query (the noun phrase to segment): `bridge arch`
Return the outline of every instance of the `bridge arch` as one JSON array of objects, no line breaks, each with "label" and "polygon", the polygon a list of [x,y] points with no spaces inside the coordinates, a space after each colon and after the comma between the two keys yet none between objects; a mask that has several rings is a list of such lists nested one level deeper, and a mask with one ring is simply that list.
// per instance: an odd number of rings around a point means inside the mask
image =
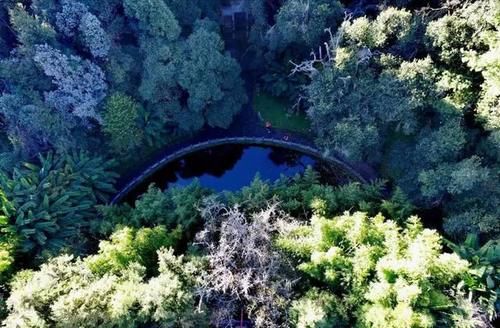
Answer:
[{"label": "bridge arch", "polygon": [[227,137],[213,139],[192,144],[165,154],[164,156],[149,166],[138,175],[129,181],[111,200],[111,204],[119,204],[124,198],[124,197],[143,181],[169,163],[189,154],[195,152],[203,150],[217,146],[233,144],[265,146],[275,146],[300,152],[322,160],[326,162],[342,169],[351,180],[363,183],[367,183],[368,179],[358,172],[351,164],[335,155],[327,155],[310,145],[304,144],[298,142],[269,137]]}]

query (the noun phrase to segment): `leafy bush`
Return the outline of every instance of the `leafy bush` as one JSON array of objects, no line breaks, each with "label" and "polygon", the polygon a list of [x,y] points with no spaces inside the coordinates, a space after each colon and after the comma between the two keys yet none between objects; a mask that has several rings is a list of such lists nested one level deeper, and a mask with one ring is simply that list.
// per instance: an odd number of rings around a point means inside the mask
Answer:
[{"label": "leafy bush", "polygon": [[53,43],[56,35],[54,28],[45,20],[41,17],[34,17],[28,14],[28,12],[22,6],[16,6],[10,10],[10,19],[14,29],[17,33],[19,42],[26,47],[30,47],[36,44]]},{"label": "leafy bush", "polygon": [[448,246],[463,258],[469,261],[472,267],[472,276],[465,283],[479,295],[479,301],[487,311],[489,318],[493,319],[500,310],[500,240],[491,240],[480,246],[478,235],[473,234],[469,234],[466,239],[462,244],[455,244],[448,241]]},{"label": "leafy bush", "polygon": [[149,187],[147,192],[140,196],[135,202],[134,207],[128,205],[108,206],[99,206],[99,212],[103,215],[103,219],[94,226],[95,232],[106,235],[112,232],[116,226],[128,226],[137,228],[146,227],[153,227],[158,225],[162,225],[170,229],[180,227],[185,237],[189,239],[193,236],[193,232],[202,220],[199,209],[204,198],[211,193],[196,181],[185,187],[173,187],[163,191],[153,185]]},{"label": "leafy bush", "polygon": [[110,194],[114,192],[113,184],[117,175],[112,172],[113,162],[98,157],[92,158],[85,152],[77,152],[70,154],[57,154],[51,153],[39,156],[39,164],[25,163],[20,167],[15,169],[10,177],[2,175],[0,182],[8,198],[16,209],[12,219],[12,223],[20,237],[20,251],[40,255],[45,252],[54,253],[66,247],[76,250],[85,242],[83,235],[88,229],[91,222],[96,219],[96,211],[95,206],[100,202],[106,202]]},{"label": "leafy bush", "polygon": [[[116,232],[109,242],[101,242],[99,254],[82,259],[64,255],[51,259],[37,271],[23,271],[18,274],[12,284],[12,292],[7,302],[10,312],[4,323],[6,327],[60,326],[83,327],[135,327],[154,325],[161,327],[204,326],[203,315],[195,312],[193,288],[196,269],[194,262],[184,260],[182,256],[176,257],[171,249],[162,248],[168,244],[169,236],[164,228],[134,230],[128,229]],[[147,269],[144,265],[157,262],[158,274],[150,278],[144,275]],[[126,235],[125,240],[119,240]],[[132,248],[134,253],[129,253]]]},{"label": "leafy bush", "polygon": [[[331,219],[316,215],[312,218],[310,223],[294,227],[287,227],[278,238],[277,245],[291,256],[297,262],[297,267],[312,285],[320,284],[325,287],[320,296],[315,292],[311,292],[298,299],[294,304],[296,323],[309,322],[301,327],[320,325],[334,320],[334,326],[377,327],[434,327],[443,324],[448,327],[461,327],[466,322],[472,327],[476,322],[466,321],[466,306],[474,306],[466,298],[463,305],[454,296],[458,284],[468,276],[469,263],[455,254],[443,253],[441,237],[435,231],[423,228],[417,217],[411,217],[402,231],[395,222],[386,220],[380,215],[369,217],[363,213],[358,212],[353,214],[348,213]],[[311,313],[315,313],[314,317],[307,317]],[[319,296],[311,300],[311,295]],[[307,312],[302,308],[308,306]]]},{"label": "leafy bush", "polygon": [[108,98],[105,107],[105,112],[103,118],[103,131],[110,136],[112,148],[118,153],[127,155],[143,144],[144,135],[139,125],[139,105],[132,98],[120,93],[115,93]]},{"label": "leafy bush", "polygon": [[83,41],[86,46],[89,50],[93,57],[100,58],[107,58],[110,48],[111,41],[106,33],[103,29],[100,22],[96,16],[90,13],[88,13],[83,16],[79,27],[82,34]]},{"label": "leafy bush", "polygon": [[343,7],[339,1],[313,0],[309,2],[305,2],[298,0],[287,0],[283,5],[276,16],[276,24],[269,32],[269,46],[271,50],[280,52],[291,46],[296,46],[300,52],[300,47],[304,47],[308,50],[313,47],[317,46],[320,42],[324,33],[324,29],[335,25],[341,20]]},{"label": "leafy bush", "polygon": [[357,18],[351,22],[345,22],[343,27],[348,39],[360,46],[371,48],[381,47],[385,45],[390,41],[396,41],[407,37],[411,29],[412,14],[408,11],[404,9],[397,9],[393,7],[389,7],[381,12],[377,17],[374,22],[370,22],[368,18],[366,17]]},{"label": "leafy bush", "polygon": [[374,215],[380,212],[384,212],[393,220],[402,221],[415,210],[404,193],[399,188],[388,198],[384,200],[384,181],[376,180],[369,184],[363,184],[355,182],[337,186],[332,186],[322,182],[318,173],[308,166],[303,174],[299,174],[293,177],[283,177],[272,183],[263,180],[257,175],[249,186],[243,187],[240,191],[226,194],[230,204],[236,204],[249,212],[261,210],[269,203],[273,201],[278,201],[281,209],[293,216],[302,219],[307,219],[312,212],[318,210],[318,200],[320,200],[322,214],[331,215],[349,210],[355,210],[364,211]]},{"label": "leafy bush", "polygon": [[117,274],[126,269],[133,263],[139,264],[145,268],[148,277],[158,273],[157,260],[156,251],[163,247],[168,248],[174,248],[181,237],[181,231],[180,227],[171,231],[162,226],[158,226],[153,228],[142,228],[138,230],[126,227],[120,228],[112,234],[109,241],[101,241],[99,245],[99,254],[87,258],[88,267],[94,272],[101,275],[108,273],[113,273]]}]

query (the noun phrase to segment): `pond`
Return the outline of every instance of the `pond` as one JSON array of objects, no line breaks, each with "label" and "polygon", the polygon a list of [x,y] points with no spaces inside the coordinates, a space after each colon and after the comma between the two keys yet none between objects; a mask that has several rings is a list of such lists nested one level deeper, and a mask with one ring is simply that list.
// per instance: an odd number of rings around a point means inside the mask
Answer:
[{"label": "pond", "polygon": [[217,146],[204,150],[194,152],[167,164],[143,181],[126,196],[125,201],[132,202],[140,195],[145,192],[151,183],[163,189],[173,186],[185,186],[198,179],[202,186],[218,191],[235,191],[249,184],[258,173],[263,180],[275,181],[282,175],[290,177],[303,172],[309,165],[318,171],[325,181],[331,184],[338,184],[338,178],[332,173],[330,165],[323,161],[300,152],[278,147],[231,144],[229,145]]}]

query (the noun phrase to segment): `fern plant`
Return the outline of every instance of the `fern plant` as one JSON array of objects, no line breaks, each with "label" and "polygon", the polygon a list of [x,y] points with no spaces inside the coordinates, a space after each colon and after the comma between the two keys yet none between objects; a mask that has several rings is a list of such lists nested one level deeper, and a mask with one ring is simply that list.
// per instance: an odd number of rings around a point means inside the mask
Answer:
[{"label": "fern plant", "polygon": [[21,240],[20,245],[21,252],[32,253],[39,255],[45,252],[52,253],[66,247],[72,249],[85,240],[82,236],[92,220],[96,217],[95,205],[107,201],[110,194],[114,192],[113,184],[118,176],[112,172],[113,161],[107,161],[99,157],[92,158],[86,152],[79,152],[56,154],[50,152],[44,156],[40,154],[38,164],[26,163],[14,169],[10,178],[4,175],[0,176],[0,183],[8,198],[12,202],[16,209],[13,221]]},{"label": "fern plant", "polygon": [[500,240],[490,240],[481,246],[478,235],[476,234],[469,234],[463,244],[455,244],[448,241],[447,243],[449,247],[463,258],[469,261],[472,265],[471,276],[466,282],[468,287],[474,291],[480,304],[486,309],[491,320],[500,312]]}]

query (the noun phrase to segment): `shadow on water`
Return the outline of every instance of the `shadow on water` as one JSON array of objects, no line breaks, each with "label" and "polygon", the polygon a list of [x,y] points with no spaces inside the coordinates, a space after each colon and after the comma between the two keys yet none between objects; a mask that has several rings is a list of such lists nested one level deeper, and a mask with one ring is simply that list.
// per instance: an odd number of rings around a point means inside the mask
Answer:
[{"label": "shadow on water", "polygon": [[[251,183],[257,173],[263,180],[276,181],[281,175],[293,176],[304,171],[310,165],[322,174],[328,166],[320,160],[296,151],[277,147],[250,146],[233,144],[228,145],[218,146],[189,154],[164,166],[140,184],[127,195],[125,201],[130,203],[147,190],[148,186],[153,183],[163,189],[173,186],[185,186],[197,179],[202,186],[218,191],[235,191]],[[336,183],[330,179],[329,183]]]}]

